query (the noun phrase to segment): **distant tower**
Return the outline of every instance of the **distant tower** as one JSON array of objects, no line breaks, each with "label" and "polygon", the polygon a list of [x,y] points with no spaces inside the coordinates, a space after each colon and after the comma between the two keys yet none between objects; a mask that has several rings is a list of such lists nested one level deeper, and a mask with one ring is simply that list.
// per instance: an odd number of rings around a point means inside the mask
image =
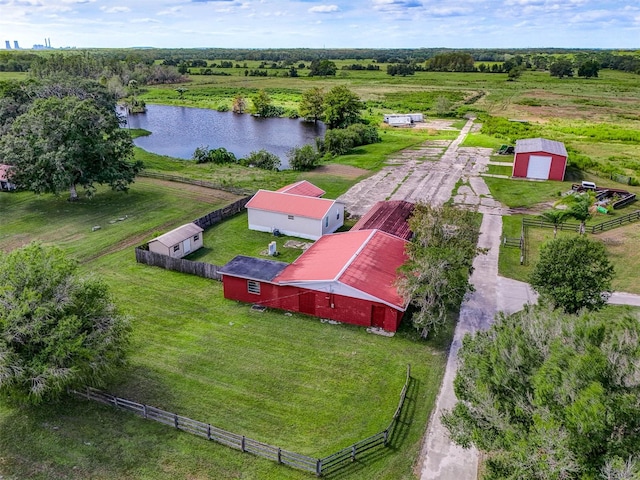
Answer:
[{"label": "distant tower", "polygon": [[50,38],[46,39],[48,40],[48,48],[51,48],[51,43]]},{"label": "distant tower", "polygon": [[20,49],[19,45],[17,40],[14,40],[14,49]]},{"label": "distant tower", "polygon": [[8,40],[5,41],[6,49],[9,50],[11,49],[10,41]]}]

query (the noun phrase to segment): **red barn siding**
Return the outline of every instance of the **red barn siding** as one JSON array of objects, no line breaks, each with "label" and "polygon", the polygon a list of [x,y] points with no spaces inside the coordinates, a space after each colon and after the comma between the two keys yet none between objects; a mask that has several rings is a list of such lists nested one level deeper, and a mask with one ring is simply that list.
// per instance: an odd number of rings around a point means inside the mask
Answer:
[{"label": "red barn siding", "polygon": [[404,313],[381,303],[350,297],[289,286],[280,286],[260,281],[260,295],[254,294],[248,292],[246,279],[224,275],[223,280],[224,298],[263,305],[268,307],[290,311],[305,313],[319,317],[356,325],[367,327],[371,326],[375,308],[376,316],[382,324],[382,328],[387,331],[396,332]]},{"label": "red barn siding", "polygon": [[563,156],[546,152],[541,151],[537,152],[527,152],[519,153],[515,155],[512,177],[526,178],[528,169],[530,156],[551,156],[552,160],[548,180],[554,180],[563,181],[566,168],[567,158]]}]

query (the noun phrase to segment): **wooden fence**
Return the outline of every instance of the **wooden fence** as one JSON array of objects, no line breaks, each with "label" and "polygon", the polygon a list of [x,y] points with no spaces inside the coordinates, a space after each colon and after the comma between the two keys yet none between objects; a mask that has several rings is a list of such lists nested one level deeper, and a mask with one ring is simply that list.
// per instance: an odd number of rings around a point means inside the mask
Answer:
[{"label": "wooden fence", "polygon": [[[220,280],[222,276],[217,272],[221,267],[210,263],[193,261],[182,258],[175,258],[165,255],[149,251],[148,244],[144,244],[135,248],[135,254],[136,262],[165,269],[199,276],[205,278]],[[206,230],[208,228],[216,224],[241,212],[251,197],[247,196],[227,206],[209,213],[193,221],[197,225]]]},{"label": "wooden fence", "polygon": [[83,391],[72,391],[71,393],[90,400],[109,405],[134,413],[146,419],[152,420],[224,445],[251,454],[300,470],[306,471],[320,476],[346,466],[358,458],[362,458],[367,451],[380,446],[386,446],[394,432],[403,408],[411,379],[411,366],[407,365],[406,379],[400,395],[398,406],[388,427],[384,430],[324,458],[316,458],[296,453],[263,443],[183,416],[122,398],[88,387]]},{"label": "wooden fence", "polygon": [[[503,237],[503,245],[509,247],[519,247],[521,252],[520,259],[520,265],[526,265],[528,253],[527,228],[529,227],[548,228],[552,229],[556,227],[558,231],[571,231],[580,232],[580,225],[576,223],[563,222],[557,226],[540,218],[536,218],[522,217],[521,237],[519,239],[515,238]],[[596,224],[585,227],[585,233],[597,234],[606,231],[640,220],[640,209],[634,212]]]},{"label": "wooden fence", "polygon": [[154,266],[170,270],[199,276],[205,278],[217,280],[221,280],[221,276],[218,271],[221,267],[210,263],[193,261],[180,258],[175,258],[165,255],[149,251],[141,247],[136,247],[135,252],[136,261],[150,266]]},{"label": "wooden fence", "polygon": [[213,182],[166,174],[155,172],[145,171],[143,170],[136,175],[142,177],[152,178],[174,182],[190,184],[212,189],[225,191],[239,195],[251,195],[256,192],[251,190]]},{"label": "wooden fence", "polygon": [[231,217],[243,211],[245,206],[252,197],[253,196],[247,196],[239,200],[220,209],[211,212],[193,221],[197,225],[206,230],[208,228],[221,222],[226,219]]}]

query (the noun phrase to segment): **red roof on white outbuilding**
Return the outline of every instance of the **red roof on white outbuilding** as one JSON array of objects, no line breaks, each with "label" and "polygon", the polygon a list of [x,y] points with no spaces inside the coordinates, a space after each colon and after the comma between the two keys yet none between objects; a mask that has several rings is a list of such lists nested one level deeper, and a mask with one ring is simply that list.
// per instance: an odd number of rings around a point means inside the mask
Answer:
[{"label": "red roof on white outbuilding", "polygon": [[378,230],[360,230],[322,236],[296,260],[273,279],[273,283],[303,286],[321,282],[336,282],[364,293],[400,310],[405,310],[407,303],[398,292],[396,282],[398,276],[397,269],[408,259],[405,250],[408,242],[402,239]]},{"label": "red roof on white outbuilding", "polygon": [[260,210],[316,219],[322,219],[330,210],[337,200],[332,200],[293,194],[263,190],[259,190],[246,205],[246,208],[250,208]]},{"label": "red roof on white outbuilding", "polygon": [[287,185],[277,190],[277,192],[287,193],[291,194],[308,196],[313,197],[322,197],[326,192],[310,182],[306,180],[301,181]]}]

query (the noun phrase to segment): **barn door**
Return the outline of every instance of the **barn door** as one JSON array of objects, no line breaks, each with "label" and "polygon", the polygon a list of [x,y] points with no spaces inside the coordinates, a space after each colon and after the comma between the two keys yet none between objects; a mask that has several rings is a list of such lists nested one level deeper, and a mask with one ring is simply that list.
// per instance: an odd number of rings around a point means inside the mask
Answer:
[{"label": "barn door", "polygon": [[552,161],[552,157],[548,156],[542,156],[530,155],[527,172],[526,178],[541,179],[548,180]]},{"label": "barn door", "polygon": [[189,253],[191,250],[191,240],[192,239],[188,238],[183,241],[183,250],[185,254]]},{"label": "barn door", "polygon": [[306,314],[315,315],[315,292],[309,291],[305,292],[301,292],[298,297],[299,301],[299,311]]},{"label": "barn door", "polygon": [[373,304],[371,314],[371,326],[378,328],[384,328],[385,307],[376,305]]}]

